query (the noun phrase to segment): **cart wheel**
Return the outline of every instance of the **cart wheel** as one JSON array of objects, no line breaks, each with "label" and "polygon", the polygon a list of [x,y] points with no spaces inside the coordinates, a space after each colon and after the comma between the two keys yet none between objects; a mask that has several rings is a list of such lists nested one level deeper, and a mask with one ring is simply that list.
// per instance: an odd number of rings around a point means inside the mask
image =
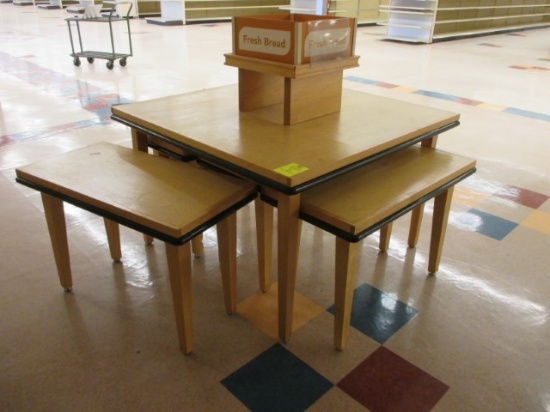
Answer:
[{"label": "cart wheel", "polygon": [[121,58],[119,62],[122,67],[126,66],[127,63],[126,58]]},{"label": "cart wheel", "polygon": [[87,57],[87,59],[88,63],[92,63],[94,62],[94,58],[92,57]]},{"label": "cart wheel", "polygon": [[79,57],[74,57],[73,62],[74,65],[78,67],[78,65],[79,67],[81,63]]},{"label": "cart wheel", "polygon": [[114,65],[113,61],[112,60],[108,60],[107,64],[106,62],[106,66],[109,70],[113,69]]}]

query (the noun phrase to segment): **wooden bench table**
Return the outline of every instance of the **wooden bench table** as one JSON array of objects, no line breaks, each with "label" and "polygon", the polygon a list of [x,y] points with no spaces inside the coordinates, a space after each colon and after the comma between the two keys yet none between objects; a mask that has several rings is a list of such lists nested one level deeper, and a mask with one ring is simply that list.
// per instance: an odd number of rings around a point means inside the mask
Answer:
[{"label": "wooden bench table", "polygon": [[[335,277],[335,295],[334,346],[341,351],[345,346],[348,334],[360,241],[377,230],[389,231],[393,221],[407,213],[423,206],[429,200],[435,197],[428,267],[429,273],[435,273],[439,266],[454,186],[475,172],[475,160],[427,148],[410,147],[378,160],[362,168],[306,191],[302,196],[300,207],[300,218],[336,236]],[[277,205],[272,191],[264,189],[261,198],[272,205]],[[411,238],[418,239],[419,221],[413,221]],[[270,279],[264,279],[262,283],[269,286]],[[382,248],[387,247],[384,241]],[[387,231],[384,236],[389,237]]]},{"label": "wooden bench table", "polygon": [[217,223],[218,244],[226,310],[230,315],[236,307],[236,211],[257,196],[256,186],[246,181],[214,173],[195,166],[150,155],[107,143],[100,143],[16,169],[16,177],[18,182],[41,192],[50,236],[61,285],[68,291],[73,286],[63,205],[64,201],[104,217],[112,256],[116,261],[121,257],[118,224],[127,226],[165,242],[172,295],[181,351],[187,354],[192,350],[192,313],[190,240]]},{"label": "wooden bench table", "polygon": [[[418,143],[432,148],[438,135],[458,125],[459,114],[447,111],[345,89],[343,89],[341,111],[286,127],[282,122],[283,105],[276,105],[240,113],[238,106],[239,97],[238,86],[221,87],[112,107],[113,119],[131,127],[134,149],[147,150],[148,146],[156,141],[167,142],[189,153],[275,191],[278,203],[277,236],[279,336],[282,341],[288,341],[292,333],[292,319],[299,239],[299,213],[302,194],[318,185],[366,165],[380,158]],[[268,221],[269,212],[258,203],[258,219]],[[270,268],[260,261],[260,272],[268,273]],[[270,235],[268,228],[260,234],[262,240]]]}]

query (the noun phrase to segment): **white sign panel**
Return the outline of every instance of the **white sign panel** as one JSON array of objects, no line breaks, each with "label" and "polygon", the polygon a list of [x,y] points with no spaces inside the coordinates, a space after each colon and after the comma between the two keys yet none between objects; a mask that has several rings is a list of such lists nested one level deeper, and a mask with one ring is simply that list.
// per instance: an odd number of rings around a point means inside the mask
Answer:
[{"label": "white sign panel", "polygon": [[314,31],[309,32],[305,39],[304,52],[305,57],[309,57],[327,55],[332,55],[348,51],[350,39],[350,32],[349,28],[343,28],[341,29],[334,29]]},{"label": "white sign panel", "polygon": [[241,50],[277,55],[286,55],[290,49],[291,37],[289,31],[247,27],[243,27],[239,32],[239,40],[238,45]]}]

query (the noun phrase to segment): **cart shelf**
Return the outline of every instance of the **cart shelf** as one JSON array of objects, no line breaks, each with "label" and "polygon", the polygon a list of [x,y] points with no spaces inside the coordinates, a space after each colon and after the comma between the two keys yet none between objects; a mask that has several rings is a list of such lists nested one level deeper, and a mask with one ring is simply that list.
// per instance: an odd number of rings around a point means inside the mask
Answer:
[{"label": "cart shelf", "polygon": [[[118,59],[121,66],[126,66],[128,57],[132,56],[132,46],[130,26],[130,14],[132,7],[131,3],[125,16],[120,17],[114,14],[116,5],[128,2],[103,2],[103,4],[109,4],[112,6],[107,16],[92,18],[72,17],[65,19],[67,21],[71,46],[72,51],[73,63],[76,67],[81,65],[81,58],[86,58],[89,63],[93,63],[95,59],[102,59],[107,60],[107,68],[111,70],[114,66],[114,62]],[[111,44],[111,51],[106,51],[84,50],[80,26],[81,23],[104,23],[108,24]],[[129,53],[116,53],[112,24],[116,22],[126,22],[128,31],[128,37]],[[76,28],[78,40],[79,51],[75,51],[72,29],[72,22]]]}]

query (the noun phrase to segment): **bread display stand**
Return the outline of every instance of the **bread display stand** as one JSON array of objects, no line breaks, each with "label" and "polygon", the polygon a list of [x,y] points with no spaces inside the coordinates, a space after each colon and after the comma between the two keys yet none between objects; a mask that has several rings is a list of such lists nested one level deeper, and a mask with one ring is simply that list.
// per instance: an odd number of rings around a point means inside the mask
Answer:
[{"label": "bread display stand", "polygon": [[263,111],[276,116],[283,125],[291,125],[340,111],[343,75],[343,69],[357,67],[359,57],[354,55],[356,27],[355,19],[314,15],[282,13],[278,14],[233,18],[233,53],[225,54],[225,64],[239,69],[239,110],[244,112],[253,111]]}]

